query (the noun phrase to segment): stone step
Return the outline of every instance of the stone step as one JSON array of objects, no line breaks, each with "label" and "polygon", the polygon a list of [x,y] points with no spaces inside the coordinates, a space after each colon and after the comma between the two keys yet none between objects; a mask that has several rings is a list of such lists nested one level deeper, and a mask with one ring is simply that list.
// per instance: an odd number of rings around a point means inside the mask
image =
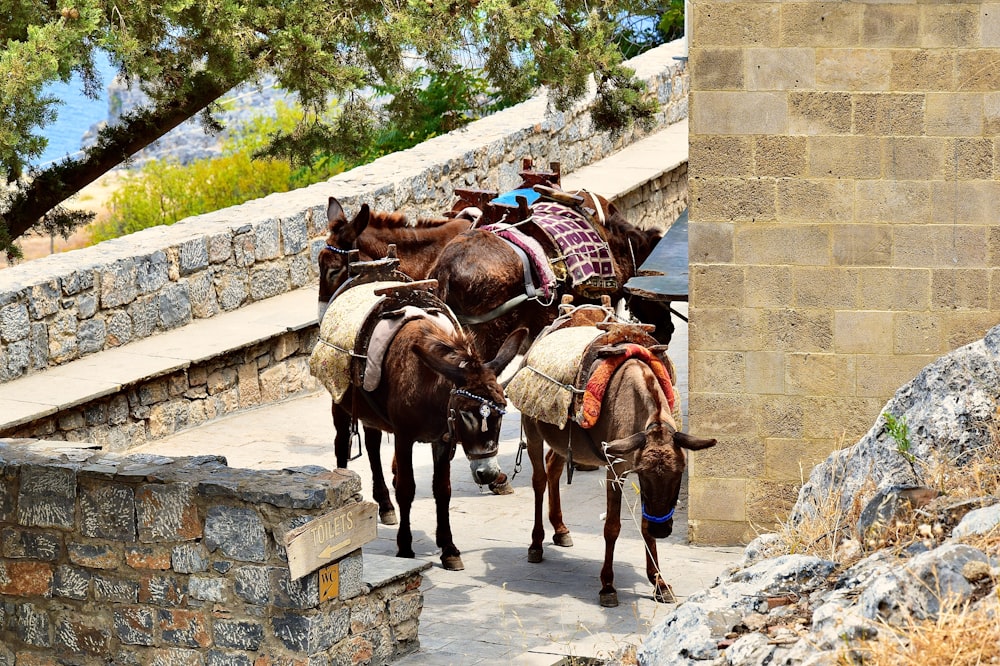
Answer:
[{"label": "stone step", "polygon": [[311,286],[259,301],[234,311],[209,318],[197,319],[182,327],[113,349],[99,352],[0,385],[0,433],[117,392],[142,381],[175,372],[226,353],[258,343],[288,332],[300,330],[315,324],[317,315],[317,289]]}]

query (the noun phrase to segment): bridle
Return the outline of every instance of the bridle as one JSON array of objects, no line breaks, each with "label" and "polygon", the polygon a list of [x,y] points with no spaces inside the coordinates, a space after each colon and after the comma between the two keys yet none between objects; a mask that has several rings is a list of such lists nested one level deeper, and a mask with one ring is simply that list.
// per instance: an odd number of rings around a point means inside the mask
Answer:
[{"label": "bridle", "polygon": [[[669,510],[665,515],[659,516],[647,512],[644,502],[641,502],[641,514],[643,519],[656,524],[662,524],[670,521],[673,517],[676,509],[676,505]],[[660,421],[652,423],[643,430],[647,433],[657,427],[675,429],[668,423]],[[632,470],[627,470],[621,474],[622,480]],[[606,458],[607,456],[606,449],[608,444],[604,443]],[[609,460],[613,467],[614,461]]]},{"label": "bridle", "polygon": [[483,453],[471,453],[466,450],[466,457],[470,460],[477,460],[496,456],[499,449],[499,431],[502,417],[506,412],[504,407],[488,399],[461,388],[453,388],[450,393],[448,408],[448,438],[452,446],[452,454],[453,456],[460,438],[458,431],[458,419],[466,420],[465,415],[475,418],[470,410],[462,410],[455,405],[456,397],[462,397],[480,403],[477,412],[480,423],[480,432],[485,433],[489,431],[488,417],[494,412],[498,415],[496,427],[497,436],[488,441],[489,445]]},{"label": "bridle", "polygon": [[[324,248],[346,258],[353,250],[347,250],[327,243]],[[351,282],[351,279],[345,279],[334,291],[328,302],[333,300],[344,291]],[[347,263],[338,271],[338,275],[342,274],[347,268]]]}]

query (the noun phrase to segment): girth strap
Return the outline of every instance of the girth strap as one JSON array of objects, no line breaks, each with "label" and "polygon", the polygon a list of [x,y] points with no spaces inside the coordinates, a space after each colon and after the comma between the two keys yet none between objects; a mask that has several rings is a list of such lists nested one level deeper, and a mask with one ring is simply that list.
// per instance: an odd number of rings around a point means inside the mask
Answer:
[{"label": "girth strap", "polygon": [[530,260],[522,248],[498,235],[498,237],[510,246],[515,252],[521,261],[523,270],[524,287],[525,293],[517,295],[489,312],[479,315],[466,315],[455,312],[457,320],[463,325],[484,323],[500,317],[509,312],[522,303],[531,299],[537,299],[537,292],[532,277]]}]

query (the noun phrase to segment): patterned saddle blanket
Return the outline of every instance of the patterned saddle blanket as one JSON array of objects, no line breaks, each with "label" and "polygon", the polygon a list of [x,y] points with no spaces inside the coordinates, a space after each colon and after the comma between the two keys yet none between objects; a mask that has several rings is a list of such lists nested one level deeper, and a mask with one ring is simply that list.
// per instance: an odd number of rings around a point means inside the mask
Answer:
[{"label": "patterned saddle blanket", "polygon": [[573,287],[584,288],[593,291],[614,291],[618,287],[613,256],[607,242],[584,215],[573,208],[560,203],[542,200],[532,206],[532,223],[547,236],[560,253]]}]

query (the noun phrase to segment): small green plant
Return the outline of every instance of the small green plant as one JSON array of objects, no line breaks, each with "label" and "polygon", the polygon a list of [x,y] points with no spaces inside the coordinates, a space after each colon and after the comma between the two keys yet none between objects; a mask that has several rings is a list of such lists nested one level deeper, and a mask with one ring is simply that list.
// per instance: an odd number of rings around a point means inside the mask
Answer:
[{"label": "small green plant", "polygon": [[91,236],[96,243],[155,226],[172,224],[178,220],[235,205],[276,192],[283,192],[327,179],[344,170],[343,162],[331,159],[323,162],[296,168],[287,160],[268,158],[255,159],[255,153],[265,143],[266,137],[282,128],[291,128],[302,114],[301,109],[278,103],[275,117],[263,116],[254,119],[233,133],[233,137],[224,144],[222,156],[196,160],[185,165],[169,159],[150,162],[136,172],[128,174],[119,188],[110,199],[110,218],[93,226]]},{"label": "small green plant", "polygon": [[896,444],[897,450],[911,465],[917,460],[911,450],[911,443],[909,437],[908,426],[904,417],[897,418],[889,412],[883,413],[886,423],[886,431]]}]

